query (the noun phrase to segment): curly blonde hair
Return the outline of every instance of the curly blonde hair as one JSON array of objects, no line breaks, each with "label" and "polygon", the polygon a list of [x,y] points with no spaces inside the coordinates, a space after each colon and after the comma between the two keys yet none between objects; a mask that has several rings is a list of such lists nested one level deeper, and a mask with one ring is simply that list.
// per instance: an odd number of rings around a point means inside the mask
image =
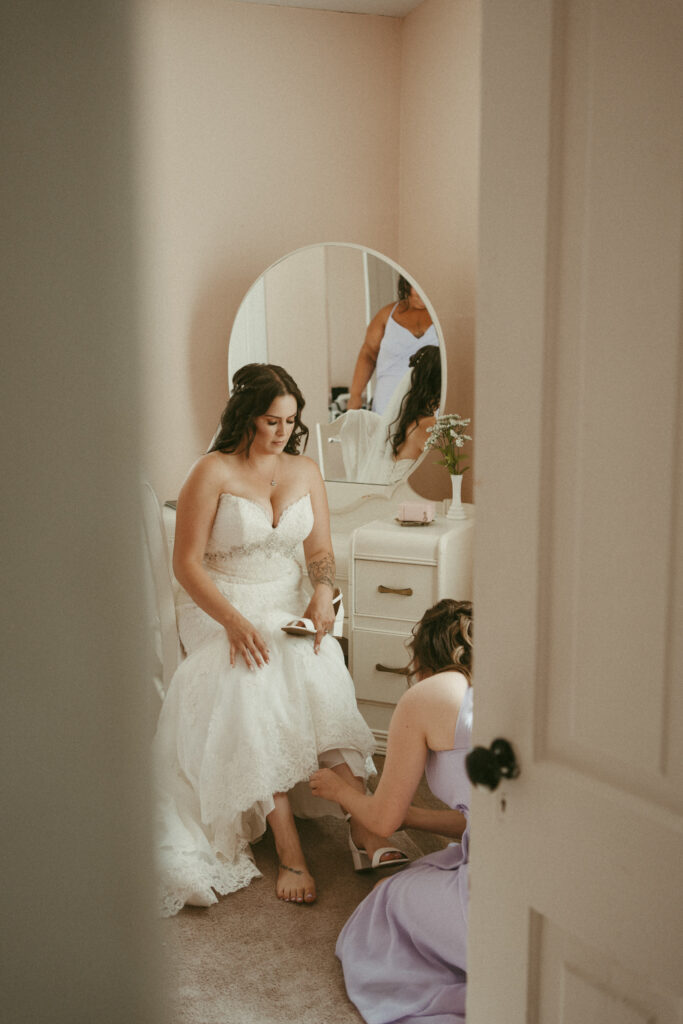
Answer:
[{"label": "curly blonde hair", "polygon": [[407,644],[412,656],[411,668],[415,672],[434,674],[449,670],[456,670],[465,675],[470,683],[472,670],[473,630],[472,604],[470,601],[457,601],[446,597],[425,612],[420,621],[413,627],[412,638]]}]

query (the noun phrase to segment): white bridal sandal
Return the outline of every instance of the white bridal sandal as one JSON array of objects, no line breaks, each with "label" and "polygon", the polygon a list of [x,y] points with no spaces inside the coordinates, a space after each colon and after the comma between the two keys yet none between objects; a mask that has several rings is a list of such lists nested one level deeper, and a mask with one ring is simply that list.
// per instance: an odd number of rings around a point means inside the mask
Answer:
[{"label": "white bridal sandal", "polygon": [[[349,822],[348,842],[355,871],[360,873],[366,871],[398,868],[410,863],[410,858],[402,851],[394,847],[382,847],[375,851],[371,859],[365,850],[357,847],[352,838]],[[387,853],[400,854],[400,858],[395,858],[384,861],[380,859]]]},{"label": "white bridal sandal", "polygon": [[[281,628],[287,634],[298,636],[316,636],[316,630],[311,619],[307,618],[298,618],[289,622]],[[344,612],[341,592],[339,588],[335,588],[333,595],[333,607],[335,611],[335,620],[331,631],[331,635],[339,638],[343,636],[343,626]]]}]

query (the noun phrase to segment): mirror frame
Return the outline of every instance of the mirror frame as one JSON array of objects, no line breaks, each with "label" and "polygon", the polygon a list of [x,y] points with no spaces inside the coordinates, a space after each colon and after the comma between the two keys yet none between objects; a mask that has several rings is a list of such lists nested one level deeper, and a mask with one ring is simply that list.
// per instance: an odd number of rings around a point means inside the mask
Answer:
[{"label": "mirror frame", "polygon": [[[231,341],[234,328],[240,313],[252,292],[258,287],[271,270],[293,256],[314,249],[331,247],[353,249],[382,261],[392,267],[398,274],[403,276],[421,296],[432,320],[438,338],[442,373],[440,403],[441,410],[445,406],[447,382],[447,358],[444,335],[440,322],[431,301],[417,281],[401,264],[382,253],[367,246],[351,242],[317,242],[301,246],[288,252],[271,263],[255,280],[244,294],[236,312],[228,343],[227,359],[228,369],[228,383],[231,388],[233,375],[240,368],[231,364]],[[408,482],[427,454],[423,451],[414,461],[413,466],[402,480],[389,484],[324,478],[327,489],[331,499],[334,491],[344,489],[346,498],[353,505],[362,500],[364,494],[383,495],[388,499],[399,488]],[[296,380],[296,367],[287,369]],[[356,498],[347,488],[358,488]],[[362,344],[362,339],[357,347],[359,351]]]}]

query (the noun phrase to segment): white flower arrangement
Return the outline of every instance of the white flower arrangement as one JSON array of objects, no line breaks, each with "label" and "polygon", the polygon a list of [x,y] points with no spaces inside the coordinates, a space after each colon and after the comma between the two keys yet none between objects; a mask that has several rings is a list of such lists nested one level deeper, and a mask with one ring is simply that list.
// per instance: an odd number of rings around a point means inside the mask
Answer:
[{"label": "white flower arrangement", "polygon": [[440,451],[443,457],[437,463],[446,467],[450,475],[462,474],[468,467],[459,468],[461,460],[465,457],[462,451],[466,441],[471,441],[472,437],[464,432],[471,422],[470,418],[463,418],[456,414],[447,414],[438,417],[434,426],[426,429],[430,435],[425,446],[425,451],[434,450]]}]

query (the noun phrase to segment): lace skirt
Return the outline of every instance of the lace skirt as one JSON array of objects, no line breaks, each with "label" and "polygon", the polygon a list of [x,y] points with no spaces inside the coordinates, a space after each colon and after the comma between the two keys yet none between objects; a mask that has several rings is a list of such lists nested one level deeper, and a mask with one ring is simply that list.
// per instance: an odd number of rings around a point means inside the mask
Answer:
[{"label": "lace skirt", "polygon": [[295,579],[253,584],[216,577],[218,587],[258,629],[269,647],[269,665],[250,671],[241,659],[231,668],[228,638],[223,628],[188,600],[179,604],[179,629],[187,655],[173,678],[161,712],[154,744],[154,763],[158,794],[158,850],[162,914],[174,914],[186,903],[208,904],[217,900],[212,889],[222,895],[242,887],[259,874],[248,845],[264,833],[267,816],[274,809],[273,794],[290,791],[294,812],[304,817],[340,812],[337,806],[313,797],[306,781],[321,763],[347,763],[355,775],[365,778],[374,771],[371,755],[375,745],[372,734],[357,708],[353,684],[337,640],[325,636],[318,655],[313,654],[313,638],[288,636],[280,627],[303,612],[307,598]]}]

